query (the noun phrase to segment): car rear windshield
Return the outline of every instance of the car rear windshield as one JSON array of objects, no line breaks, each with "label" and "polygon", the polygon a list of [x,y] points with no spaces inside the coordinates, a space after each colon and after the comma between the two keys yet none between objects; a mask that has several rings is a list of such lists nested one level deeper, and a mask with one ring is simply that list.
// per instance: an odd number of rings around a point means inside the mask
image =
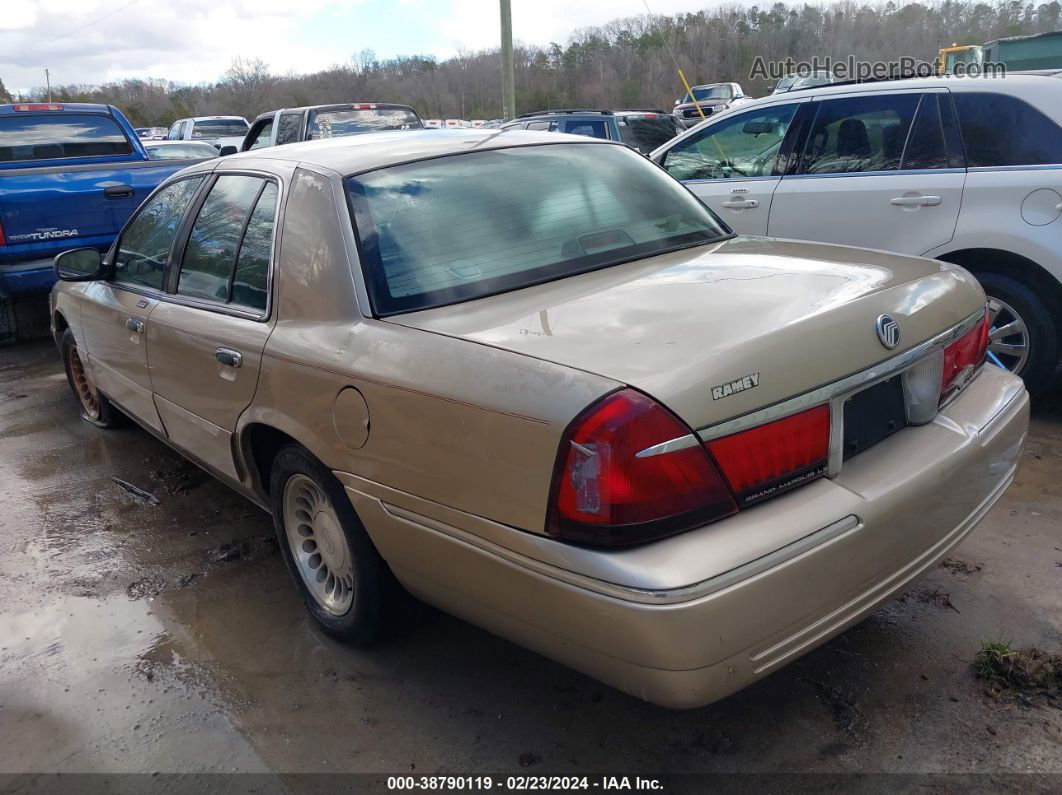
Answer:
[{"label": "car rear windshield", "polygon": [[419,116],[409,108],[376,108],[372,109],[320,111],[312,115],[308,131],[308,139],[316,139],[345,136],[378,131],[419,129],[423,127]]},{"label": "car rear windshield", "polygon": [[644,153],[649,153],[673,138],[685,129],[679,128],[677,119],[673,116],[666,114],[647,114],[643,116],[618,116],[616,120],[622,141]]},{"label": "car rear windshield", "polygon": [[99,156],[128,155],[132,153],[132,146],[116,122],[108,116],[94,114],[55,113],[34,115],[16,114],[0,117],[0,161],[26,161]]},{"label": "car rear windshield", "polygon": [[241,119],[214,119],[194,122],[191,138],[196,139],[205,139],[223,137],[242,137],[247,133],[248,127],[247,123]]},{"label": "car rear windshield", "polygon": [[629,148],[614,145],[565,143],[473,152],[381,169],[346,179],[360,245],[362,264],[376,315],[388,315],[470,300],[670,251],[715,241],[729,234],[725,226],[682,185]]}]

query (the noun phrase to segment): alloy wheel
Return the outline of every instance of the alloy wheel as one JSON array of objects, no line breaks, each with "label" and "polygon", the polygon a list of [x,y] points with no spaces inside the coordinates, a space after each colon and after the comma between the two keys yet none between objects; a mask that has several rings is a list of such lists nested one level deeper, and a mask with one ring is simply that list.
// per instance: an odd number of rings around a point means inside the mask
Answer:
[{"label": "alloy wheel", "polygon": [[1029,333],[1025,322],[1011,305],[995,297],[989,297],[988,301],[990,325],[987,357],[988,361],[1015,374],[1020,374],[1028,360],[1029,354]]},{"label": "alloy wheel", "polygon": [[293,560],[306,587],[317,603],[327,612],[337,616],[346,614],[351,608],[354,595],[354,580],[351,551],[339,518],[322,488],[306,475],[295,474],[285,483],[283,499],[283,519],[285,532]]}]

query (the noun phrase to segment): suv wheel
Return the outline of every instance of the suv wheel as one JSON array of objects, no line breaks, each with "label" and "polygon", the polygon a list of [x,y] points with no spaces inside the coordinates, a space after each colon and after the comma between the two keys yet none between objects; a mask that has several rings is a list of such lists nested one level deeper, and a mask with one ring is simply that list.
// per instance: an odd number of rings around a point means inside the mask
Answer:
[{"label": "suv wheel", "polygon": [[991,326],[989,336],[988,361],[1023,378],[1030,392],[1038,392],[1052,385],[1058,363],[1058,330],[1048,310],[1037,295],[1020,282],[997,273],[985,272],[975,274],[988,295]]}]

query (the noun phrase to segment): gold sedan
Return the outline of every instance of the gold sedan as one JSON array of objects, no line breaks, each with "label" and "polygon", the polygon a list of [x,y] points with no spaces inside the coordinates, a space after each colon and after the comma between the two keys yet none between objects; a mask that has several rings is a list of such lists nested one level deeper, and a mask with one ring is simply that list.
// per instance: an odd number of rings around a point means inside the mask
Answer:
[{"label": "gold sedan", "polygon": [[84,248],[59,255],[51,305],[54,331],[84,419],[105,428],[128,416],[273,514],[285,560],[311,615],[325,630],[352,642],[369,642],[385,619],[396,582],[424,600],[644,699],[677,708],[702,705],[741,688],[829,639],[911,586],[969,533],[1011,482],[1028,423],[1028,398],[1020,380],[984,363],[987,329],[984,293],[967,271],[940,262],[846,247],[735,236],[681,184],[621,144],[548,133],[456,130],[382,134],[272,148],[193,165],[168,180],[142,205],[106,256]]}]

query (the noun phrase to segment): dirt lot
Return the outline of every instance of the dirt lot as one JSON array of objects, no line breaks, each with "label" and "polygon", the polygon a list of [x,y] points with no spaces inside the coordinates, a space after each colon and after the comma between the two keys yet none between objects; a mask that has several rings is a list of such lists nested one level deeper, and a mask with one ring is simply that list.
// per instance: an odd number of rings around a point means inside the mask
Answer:
[{"label": "dirt lot", "polygon": [[[1040,401],[1018,481],[977,530],[924,584],[832,642],[758,684],[716,705],[682,714],[653,707],[427,607],[390,640],[367,651],[334,644],[310,627],[282,565],[269,517],[135,427],[106,433],[79,421],[56,354],[49,344],[28,344],[0,352],[0,772],[188,772],[192,771],[450,773],[522,772],[648,774],[696,772],[980,773],[993,789],[1051,789],[1062,784],[1062,698],[995,689],[975,678],[972,662],[984,638],[1059,652],[1062,642],[1062,398]],[[157,496],[157,506],[123,490],[111,477],[121,478]]]}]

